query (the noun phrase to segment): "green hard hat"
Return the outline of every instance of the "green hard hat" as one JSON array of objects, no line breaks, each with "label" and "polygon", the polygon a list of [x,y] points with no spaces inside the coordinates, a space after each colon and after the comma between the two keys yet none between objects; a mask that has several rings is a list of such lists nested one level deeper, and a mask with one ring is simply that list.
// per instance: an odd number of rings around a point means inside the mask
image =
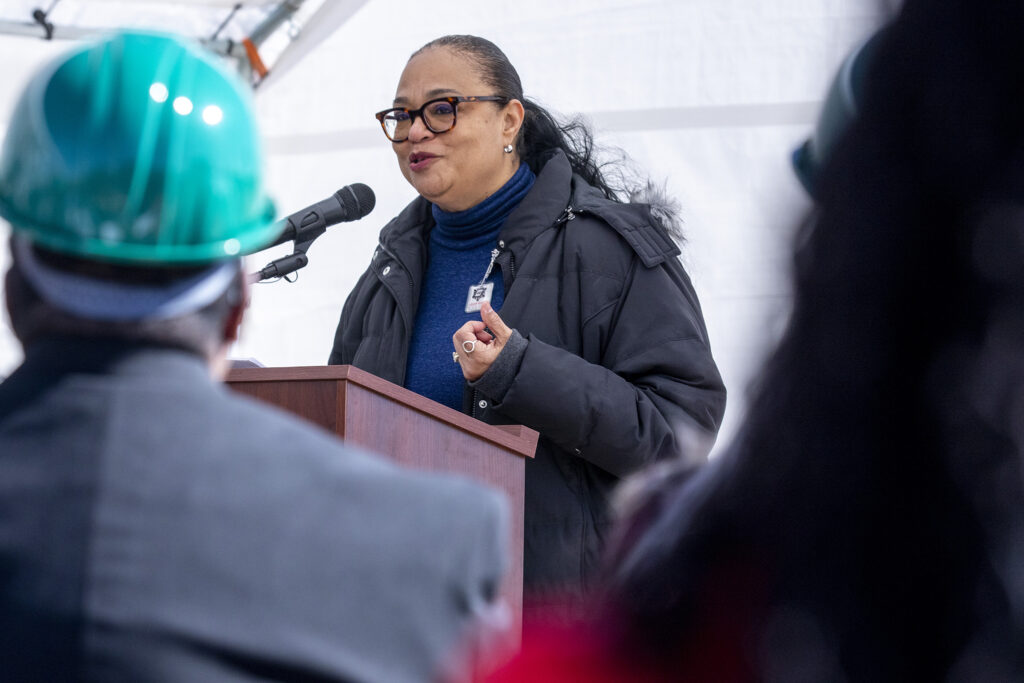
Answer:
[{"label": "green hard hat", "polygon": [[122,32],[77,47],[37,73],[27,85],[13,111],[0,154],[0,214],[10,222],[14,232],[45,248],[92,260],[145,265],[202,264],[236,257],[267,247],[281,230],[273,221],[276,209],[263,188],[263,155],[247,87],[198,45],[170,35],[148,32]]}]

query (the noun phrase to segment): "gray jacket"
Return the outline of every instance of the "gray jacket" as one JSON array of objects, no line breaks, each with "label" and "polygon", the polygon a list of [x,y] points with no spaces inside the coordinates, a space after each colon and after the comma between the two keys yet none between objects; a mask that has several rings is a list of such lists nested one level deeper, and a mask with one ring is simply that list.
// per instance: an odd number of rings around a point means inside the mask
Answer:
[{"label": "gray jacket", "polygon": [[203,361],[187,352],[95,340],[46,339],[28,349],[25,363],[0,385],[0,669],[5,680],[235,681],[247,680],[426,681],[447,665],[477,615],[487,611],[502,578],[505,549],[504,504],[498,494],[461,479],[410,472],[347,447],[332,436],[279,411],[236,395],[209,378]]},{"label": "gray jacket", "polygon": [[[519,423],[537,430],[541,436],[536,458],[527,464],[526,477],[524,573],[527,595],[550,589],[571,590],[583,586],[597,565],[609,519],[608,495],[622,477],[660,459],[675,457],[703,461],[712,445],[724,411],[726,391],[712,356],[697,296],[678,259],[679,249],[645,204],[614,204],[573,174],[565,155],[558,154],[545,164],[529,194],[511,214],[501,232],[498,258],[506,293],[500,316],[526,340],[515,348],[514,367],[466,387],[465,411],[490,424]],[[429,203],[419,197],[381,231],[379,248],[343,308],[329,363],[351,364],[402,385],[422,275],[426,267],[428,235],[433,225]],[[452,348],[437,350],[447,356]]]}]

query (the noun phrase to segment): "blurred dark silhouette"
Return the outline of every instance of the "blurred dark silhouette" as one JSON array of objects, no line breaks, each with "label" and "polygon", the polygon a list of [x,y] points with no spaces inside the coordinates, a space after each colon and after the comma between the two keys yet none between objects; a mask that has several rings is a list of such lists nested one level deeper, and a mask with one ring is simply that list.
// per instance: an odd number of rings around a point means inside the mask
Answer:
[{"label": "blurred dark silhouette", "polygon": [[[604,577],[604,600],[594,617],[572,633],[576,654],[635,665],[640,680],[885,681],[1024,681],[1024,222],[1024,3],[979,3],[966,0],[908,0],[882,36],[865,79],[862,108],[822,166],[816,182],[817,205],[796,239],[794,310],[786,333],[755,384],[745,425],[730,448],[699,472],[677,470],[651,478],[619,526]],[[527,649],[517,672],[541,671],[545,650]],[[546,670],[572,671],[571,656],[556,654]]]}]

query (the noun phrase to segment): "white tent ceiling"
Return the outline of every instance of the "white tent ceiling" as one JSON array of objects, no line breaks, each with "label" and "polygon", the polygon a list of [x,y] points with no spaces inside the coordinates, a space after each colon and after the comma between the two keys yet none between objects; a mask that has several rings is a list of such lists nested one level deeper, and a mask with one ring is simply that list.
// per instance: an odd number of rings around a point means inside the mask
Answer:
[{"label": "white tent ceiling", "polygon": [[[520,72],[527,94],[558,112],[583,114],[594,124],[600,144],[621,147],[681,202],[687,238],[683,257],[700,295],[716,358],[731,394],[721,444],[742,417],[745,387],[783,325],[789,302],[789,263],[791,231],[809,204],[789,169],[789,153],[809,132],[829,79],[849,48],[876,27],[885,11],[881,4],[856,0],[624,0],[504,1],[452,0],[442,3],[327,0],[303,23],[256,92],[259,117],[268,145],[268,179],[282,214],[292,213],[352,182],[367,182],[377,194],[377,209],[365,220],[332,228],[314,244],[298,282],[256,285],[244,335],[234,352],[270,365],[313,365],[325,362],[342,302],[371,255],[379,228],[414,195],[400,174],[372,112],[387,106],[407,56],[426,41],[446,33],[474,33],[500,44]],[[173,14],[196,21],[190,35],[209,38],[235,2],[130,2],[61,0],[49,16],[55,24],[134,25]],[[0,80],[0,131],[25,77],[60,46],[34,37],[0,36],[0,58],[9,77]],[[275,2],[248,2],[221,35],[237,41]],[[0,21],[25,21],[26,13],[53,0],[6,1],[0,9]],[[0,329],[0,375],[17,363],[21,353],[9,334]],[[284,246],[251,257],[253,270],[288,251]]]},{"label": "white tent ceiling", "polygon": [[170,31],[191,36],[205,43],[211,50],[235,59],[241,71],[258,84],[270,77],[277,78],[354,13],[367,0],[45,0],[7,0],[0,8],[0,35],[25,36],[57,41],[77,39],[98,32],[121,28],[143,28]]}]

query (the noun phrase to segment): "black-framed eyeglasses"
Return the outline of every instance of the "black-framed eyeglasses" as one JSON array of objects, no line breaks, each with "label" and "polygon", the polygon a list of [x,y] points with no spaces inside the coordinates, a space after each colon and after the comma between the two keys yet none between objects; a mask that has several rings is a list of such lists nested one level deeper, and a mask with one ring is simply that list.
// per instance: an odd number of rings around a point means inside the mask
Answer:
[{"label": "black-framed eyeglasses", "polygon": [[468,102],[495,102],[508,103],[509,97],[496,96],[452,96],[433,99],[423,104],[419,109],[397,108],[388,109],[375,114],[389,140],[396,142],[402,142],[408,139],[409,132],[416,117],[421,117],[427,129],[436,134],[444,133],[452,129],[456,122],[458,104]]}]

